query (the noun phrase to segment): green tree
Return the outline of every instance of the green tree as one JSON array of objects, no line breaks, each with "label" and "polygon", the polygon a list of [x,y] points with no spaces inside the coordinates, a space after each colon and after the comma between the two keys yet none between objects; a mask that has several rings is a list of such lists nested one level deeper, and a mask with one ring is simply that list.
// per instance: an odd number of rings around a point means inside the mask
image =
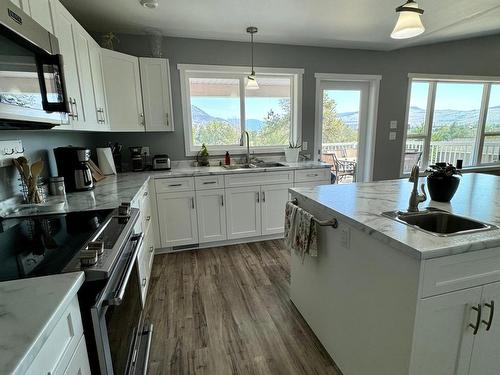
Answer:
[{"label": "green tree", "polygon": [[263,126],[259,130],[250,132],[251,140],[252,145],[266,146],[277,145],[288,145],[289,141],[290,121],[290,103],[289,99],[282,99],[278,102],[281,108],[281,113],[277,113],[271,109],[268,112],[264,120]]},{"label": "green tree", "polygon": [[451,124],[445,124],[439,127],[432,130],[432,135],[431,137],[432,141],[450,141],[454,140],[463,139],[474,138],[475,136],[476,129],[470,127],[466,125],[459,125],[455,122]]},{"label": "green tree", "polygon": [[323,139],[323,143],[355,142],[357,141],[358,137],[356,130],[348,127],[342,119],[338,115],[336,109],[336,102],[325,93],[323,99],[323,128],[322,133]]},{"label": "green tree", "polygon": [[238,129],[229,123],[221,120],[213,120],[204,125],[196,125],[192,127],[194,144],[196,145],[200,145],[204,143],[207,145],[217,145],[238,144],[240,134]]}]

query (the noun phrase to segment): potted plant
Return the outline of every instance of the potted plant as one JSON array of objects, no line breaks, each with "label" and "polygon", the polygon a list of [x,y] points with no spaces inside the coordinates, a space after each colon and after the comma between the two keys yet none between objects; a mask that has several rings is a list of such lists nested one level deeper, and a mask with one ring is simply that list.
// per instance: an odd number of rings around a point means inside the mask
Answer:
[{"label": "potted plant", "polygon": [[196,159],[198,163],[199,166],[208,166],[210,165],[209,160],[209,154],[206,146],[203,142],[201,149],[198,153],[196,157]]},{"label": "potted plant", "polygon": [[300,148],[301,150],[302,145],[297,142],[295,143],[289,142],[289,147],[285,148],[285,156],[286,162],[297,162],[299,158]]},{"label": "potted plant", "polygon": [[448,163],[436,163],[435,165],[431,165],[427,171],[428,172],[427,181],[428,190],[432,200],[442,202],[448,202],[452,199],[458,188],[460,181],[461,172],[454,166]]}]

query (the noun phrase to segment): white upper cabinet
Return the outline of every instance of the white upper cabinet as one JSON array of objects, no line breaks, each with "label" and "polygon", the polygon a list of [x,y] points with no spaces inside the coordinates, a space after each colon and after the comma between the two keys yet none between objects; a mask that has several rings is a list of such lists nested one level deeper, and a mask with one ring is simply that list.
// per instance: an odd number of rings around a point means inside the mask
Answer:
[{"label": "white upper cabinet", "polygon": [[64,66],[64,75],[70,110],[69,117],[69,124],[63,124],[56,129],[65,129],[80,128],[84,127],[84,122],[82,100],[82,95],[80,89],[80,85],[74,39],[73,40],[74,28],[78,25],[76,21],[60,2],[55,0],[51,2],[52,13],[54,24],[54,31],[59,43],[59,48],[60,52],[63,56]]},{"label": "white upper cabinet", "polygon": [[80,87],[82,95],[82,107],[83,109],[80,115],[82,121],[78,122],[78,126],[74,127],[80,130],[96,130],[97,124],[97,114],[95,104],[94,92],[92,82],[92,75],[90,61],[90,40],[91,38],[85,30],[79,25],[74,25],[73,30],[74,42],[77,59],[77,65],[79,76]]},{"label": "white upper cabinet", "polygon": [[50,6],[50,0],[21,0],[22,8],[26,13],[30,14],[32,18],[47,30],[52,33],[54,33],[54,31]]},{"label": "white upper cabinet", "polygon": [[137,57],[105,49],[103,49],[103,69],[109,121],[112,131],[145,131],[145,126],[142,99],[139,66],[139,60]]},{"label": "white upper cabinet", "polygon": [[102,62],[102,54],[100,46],[95,41],[91,40],[89,44],[90,63],[94,93],[95,105],[95,109],[97,118],[97,122],[99,130],[109,130],[110,128],[107,113],[106,96],[104,82]]},{"label": "white upper cabinet", "polygon": [[167,59],[159,58],[139,58],[141,81],[146,131],[174,131],[173,121],[171,92],[169,63]]}]

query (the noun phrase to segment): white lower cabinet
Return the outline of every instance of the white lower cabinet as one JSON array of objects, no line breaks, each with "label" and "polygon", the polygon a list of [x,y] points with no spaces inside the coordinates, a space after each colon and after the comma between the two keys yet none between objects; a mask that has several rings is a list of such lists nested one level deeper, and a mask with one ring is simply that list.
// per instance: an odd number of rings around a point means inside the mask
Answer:
[{"label": "white lower cabinet", "polygon": [[196,209],[196,200],[194,191],[182,191],[184,192],[164,193],[157,194],[158,218],[161,243],[161,247],[166,247],[179,246],[193,244],[198,242],[197,214]]},{"label": "white lower cabinet", "polygon": [[225,190],[226,202],[227,232],[228,239],[235,239],[249,237],[260,236],[262,232],[261,223],[260,186],[250,186],[244,187],[229,188]]},{"label": "white lower cabinet", "polygon": [[227,239],[226,222],[226,214],[224,189],[215,189],[211,190],[202,190],[196,192],[196,200],[199,241],[200,243],[217,241],[222,241]]},{"label": "white lower cabinet", "polygon": [[64,375],[90,375],[91,373],[87,351],[86,344],[84,335],[82,336],[79,343],[77,348],[69,364],[64,373]]},{"label": "white lower cabinet", "polygon": [[496,283],[430,297],[421,300],[417,315],[416,336],[413,357],[412,375],[491,375],[498,374],[500,370],[500,356],[498,346],[500,342],[500,317],[495,316],[495,305],[500,306],[500,283]]},{"label": "white lower cabinet", "polygon": [[274,185],[261,186],[261,207],[262,229],[262,235],[267,235],[283,233],[284,231],[284,215],[286,203],[289,199],[289,194],[288,189],[292,186],[289,184],[280,184]]}]

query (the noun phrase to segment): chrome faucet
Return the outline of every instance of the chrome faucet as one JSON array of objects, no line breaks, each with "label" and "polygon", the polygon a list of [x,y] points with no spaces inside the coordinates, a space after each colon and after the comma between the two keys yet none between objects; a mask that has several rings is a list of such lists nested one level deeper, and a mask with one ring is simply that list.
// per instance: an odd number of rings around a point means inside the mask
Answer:
[{"label": "chrome faucet", "polygon": [[247,148],[246,159],[246,164],[250,164],[250,159],[249,140],[249,134],[247,131],[243,131],[241,134],[240,141],[240,146],[244,146],[244,136],[246,133],[246,144]]},{"label": "chrome faucet", "polygon": [[418,207],[419,203],[424,202],[427,198],[425,190],[425,184],[422,182],[421,187],[422,194],[418,193],[419,169],[419,165],[414,165],[409,178],[409,182],[413,182],[413,188],[412,192],[410,196],[409,203],[408,212],[416,212],[420,211]]}]

